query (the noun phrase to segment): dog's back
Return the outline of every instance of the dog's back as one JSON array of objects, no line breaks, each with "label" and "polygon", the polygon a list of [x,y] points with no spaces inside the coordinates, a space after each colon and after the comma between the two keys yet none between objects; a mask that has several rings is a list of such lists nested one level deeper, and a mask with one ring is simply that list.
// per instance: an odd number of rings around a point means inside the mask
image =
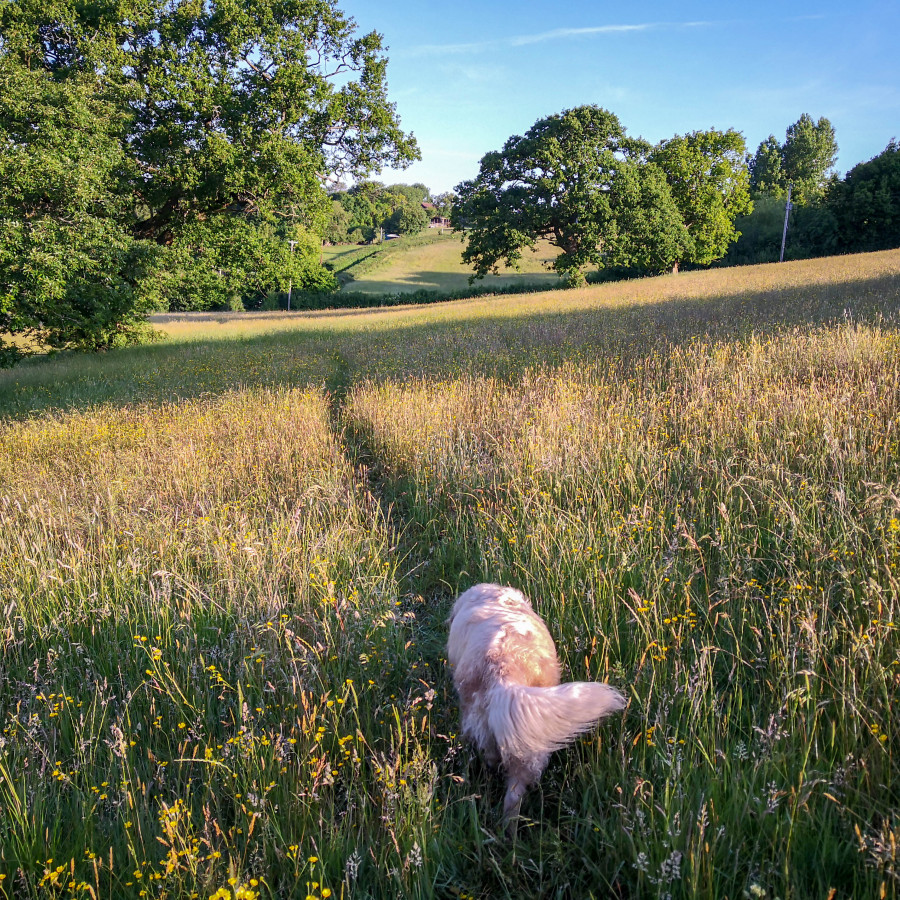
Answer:
[{"label": "dog's back", "polygon": [[476,743],[489,765],[502,763],[507,775],[507,792],[503,813],[508,822],[514,820],[527,787],[539,780],[551,753],[594,725],[602,717],[624,707],[624,698],[607,684],[578,682],[559,685],[559,666],[555,646],[547,627],[521,592],[509,587],[481,583],[459,596],[451,613],[448,655],[460,701],[463,734]]}]

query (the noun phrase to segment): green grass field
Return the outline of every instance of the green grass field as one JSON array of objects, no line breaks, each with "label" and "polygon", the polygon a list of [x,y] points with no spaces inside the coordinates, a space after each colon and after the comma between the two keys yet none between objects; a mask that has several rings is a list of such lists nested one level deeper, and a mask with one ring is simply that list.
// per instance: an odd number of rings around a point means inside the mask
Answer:
[{"label": "green grass field", "polygon": [[[379,263],[358,273],[350,265],[345,272],[351,277],[344,286],[344,290],[373,294],[403,293],[424,290],[448,293],[465,291],[469,286],[468,280],[474,270],[462,262],[461,255],[463,246],[458,235],[428,232],[422,239],[431,238],[430,242],[397,250],[391,241],[374,248],[360,247],[354,245],[326,247],[323,251],[325,260],[341,268],[356,257],[367,257],[373,249],[379,256]],[[541,285],[557,285],[560,278],[546,266],[555,258],[554,248],[546,243],[540,243],[535,252],[526,251],[518,269],[502,268],[499,275],[488,274],[478,285],[490,288],[499,288],[521,283]]]},{"label": "green grass field", "polygon": [[[900,681],[900,250],[886,253],[692,273],[564,291],[375,310],[166,316],[159,344],[91,357],[60,355],[0,375],[0,898],[328,898],[897,898],[900,894],[900,734],[894,708]],[[556,639],[566,678],[609,680],[627,695],[627,709],[553,757],[539,788],[528,793],[515,845],[499,834],[503,786],[460,740],[455,699],[445,661],[446,615],[457,592],[484,579],[516,585],[529,594]]]}]

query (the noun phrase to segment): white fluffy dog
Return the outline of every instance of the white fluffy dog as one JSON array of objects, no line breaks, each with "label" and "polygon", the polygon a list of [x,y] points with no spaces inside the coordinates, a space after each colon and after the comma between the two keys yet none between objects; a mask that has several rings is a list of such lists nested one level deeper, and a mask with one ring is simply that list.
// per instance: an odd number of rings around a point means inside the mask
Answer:
[{"label": "white fluffy dog", "polygon": [[538,782],[551,754],[607,715],[624,708],[625,698],[608,684],[577,682],[560,684],[559,666],[554,642],[543,620],[532,610],[529,600],[517,589],[491,584],[480,584],[464,592],[455,602],[450,618],[448,656],[460,702],[462,733],[478,746],[488,766],[502,765],[508,779],[503,818],[509,830],[514,831],[522,799],[528,787]]}]

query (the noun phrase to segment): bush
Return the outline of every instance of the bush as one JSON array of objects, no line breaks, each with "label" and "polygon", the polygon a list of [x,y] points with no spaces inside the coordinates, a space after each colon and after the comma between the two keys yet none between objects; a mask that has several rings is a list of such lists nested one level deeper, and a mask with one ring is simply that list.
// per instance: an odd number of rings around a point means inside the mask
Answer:
[{"label": "bush", "polygon": [[753,210],[749,215],[740,217],[735,222],[735,228],[741,235],[718,264],[723,266],[742,265],[772,262],[778,260],[783,229],[785,201],[771,196],[762,196],[755,200]]},{"label": "bush", "polygon": [[420,204],[409,204],[399,207],[384,223],[385,229],[403,235],[419,234],[427,228],[429,223],[429,216]]},{"label": "bush", "polygon": [[791,215],[785,251],[785,259],[803,259],[834,254],[839,251],[838,221],[832,210],[825,203],[816,203],[796,208]]}]

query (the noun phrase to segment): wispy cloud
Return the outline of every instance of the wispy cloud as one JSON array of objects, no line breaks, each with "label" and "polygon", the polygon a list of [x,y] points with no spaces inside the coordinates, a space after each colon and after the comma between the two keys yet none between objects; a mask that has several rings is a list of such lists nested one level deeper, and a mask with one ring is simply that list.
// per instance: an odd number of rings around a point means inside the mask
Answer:
[{"label": "wispy cloud", "polygon": [[522,46],[573,37],[584,37],[600,35],[646,31],[661,27],[661,23],[644,23],[640,24],[609,25],[574,28],[560,28],[532,35],[526,35],[509,38],[507,42],[511,46]]},{"label": "wispy cloud", "polygon": [[712,26],[720,23],[700,21],[690,22],[660,22],[591,26],[572,28],[558,28],[539,33],[527,35],[518,35],[475,42],[435,45],[422,45],[411,51],[411,55],[428,55],[436,53],[449,54],[460,54],[475,53],[503,48],[512,48],[572,38],[581,38],[669,29],[680,29]]}]

